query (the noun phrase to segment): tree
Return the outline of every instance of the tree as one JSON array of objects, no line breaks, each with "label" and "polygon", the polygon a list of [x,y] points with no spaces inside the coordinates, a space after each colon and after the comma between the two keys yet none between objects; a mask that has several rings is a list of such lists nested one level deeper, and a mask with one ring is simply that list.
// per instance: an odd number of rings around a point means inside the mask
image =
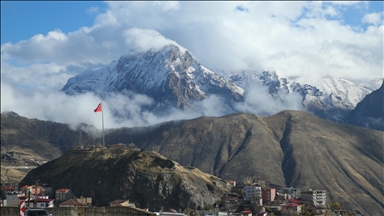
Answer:
[{"label": "tree", "polygon": [[341,210],[341,205],[337,202],[335,202],[330,205],[332,209]]}]

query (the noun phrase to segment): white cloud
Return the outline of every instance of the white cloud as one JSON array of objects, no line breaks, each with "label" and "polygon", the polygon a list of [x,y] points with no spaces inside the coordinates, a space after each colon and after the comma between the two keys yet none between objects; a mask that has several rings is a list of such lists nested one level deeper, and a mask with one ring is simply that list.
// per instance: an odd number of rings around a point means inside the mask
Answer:
[{"label": "white cloud", "polygon": [[[355,7],[368,3],[354,2],[242,2],[150,2],[107,1],[108,9],[95,17],[95,24],[69,33],[64,33],[59,30],[53,30],[45,35],[39,34],[27,40],[14,44],[9,43],[1,45],[1,66],[2,86],[8,90],[2,92],[2,109],[18,111],[29,117],[56,118],[56,121],[72,120],[62,104],[66,103],[84,107],[84,111],[92,110],[99,99],[91,95],[72,98],[57,92],[65,84],[67,79],[88,67],[107,64],[132,50],[142,51],[152,48],[159,48],[168,43],[180,44],[191,52],[201,64],[211,69],[233,70],[246,69],[274,70],[280,77],[301,76],[303,81],[313,85],[314,80],[328,74],[348,78],[359,78],[382,77],[383,59],[383,34],[382,13],[367,14],[363,19],[364,23],[373,24],[364,31],[357,31],[342,22],[343,12],[340,7]],[[115,95],[113,103],[138,115],[126,125],[139,125],[170,119],[171,117],[158,117],[150,113],[143,113],[141,107],[151,99],[143,97],[133,97],[132,107],[118,100],[121,96]],[[199,104],[207,115],[215,115],[214,102],[218,104],[219,98],[212,97]],[[34,100],[41,101],[41,107],[48,106],[46,112],[39,109],[26,111],[21,110],[29,104],[37,105]],[[59,107],[63,117],[55,117],[49,106],[47,98]],[[92,123],[98,123],[89,120],[90,116],[86,114],[82,117],[76,114],[74,119]],[[246,105],[254,104],[257,98],[250,98]],[[174,116],[184,118],[186,114],[175,112]],[[198,116],[198,113],[189,113],[188,116]],[[96,8],[88,8],[89,12],[96,11]],[[54,92],[51,96],[43,92]],[[281,108],[283,104],[273,104]],[[243,12],[235,8],[244,8]]]},{"label": "white cloud", "polygon": [[275,114],[283,110],[304,110],[301,102],[302,98],[299,94],[295,92],[291,94],[287,95],[283,94],[278,94],[276,99],[268,93],[268,88],[258,85],[254,85],[249,87],[248,92],[245,96],[245,102],[236,104],[236,109],[248,113],[252,113],[266,116]]},{"label": "white cloud", "polygon": [[368,23],[376,25],[383,24],[383,20],[382,18],[384,14],[383,13],[383,12],[379,13],[370,13],[365,15],[362,20],[363,23]]}]

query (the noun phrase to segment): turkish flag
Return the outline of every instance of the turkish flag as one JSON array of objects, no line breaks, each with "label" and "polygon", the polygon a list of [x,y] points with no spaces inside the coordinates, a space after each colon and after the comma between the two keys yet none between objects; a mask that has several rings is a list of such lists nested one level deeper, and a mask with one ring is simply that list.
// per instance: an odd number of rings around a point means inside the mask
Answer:
[{"label": "turkish flag", "polygon": [[102,103],[100,102],[97,107],[94,111],[95,112],[101,112],[102,110]]}]

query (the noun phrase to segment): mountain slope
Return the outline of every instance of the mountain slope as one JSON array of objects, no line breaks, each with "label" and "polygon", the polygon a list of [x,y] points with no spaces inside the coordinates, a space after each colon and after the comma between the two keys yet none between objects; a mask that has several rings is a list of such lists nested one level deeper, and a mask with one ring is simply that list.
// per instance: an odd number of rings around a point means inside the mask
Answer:
[{"label": "mountain slope", "polygon": [[[157,152],[185,166],[196,167],[204,172],[216,175],[224,179],[230,179],[234,178],[240,180],[245,177],[260,178],[276,184],[297,187],[327,190],[329,202],[337,201],[347,208],[356,208],[367,214],[376,215],[383,211],[383,196],[384,192],[382,186],[384,182],[382,172],[384,166],[383,151],[383,144],[384,132],[331,122],[317,117],[308,113],[297,111],[284,111],[270,117],[262,117],[251,114],[236,114],[220,117],[201,117],[197,119],[169,122],[149,127],[112,129],[107,130],[105,140],[107,145],[118,143],[134,144],[139,148]],[[2,134],[2,148],[3,142],[9,134]],[[13,142],[15,148],[23,142]],[[101,141],[100,139],[96,139],[91,145]],[[2,127],[2,131],[7,130],[7,126]]]},{"label": "mountain slope", "polygon": [[106,205],[110,202],[117,199],[128,199],[132,202],[137,202],[141,208],[150,207],[152,211],[159,211],[160,207],[177,209],[194,208],[203,208],[206,206],[212,205],[226,193],[230,192],[230,186],[228,182],[211,175],[202,172],[195,168],[184,167],[154,152],[141,151],[137,149],[124,148],[87,149],[83,149],[71,150],[61,157],[45,164],[31,171],[23,180],[19,185],[33,184],[34,179],[38,179],[42,182],[47,183],[54,188],[59,188],[66,187],[75,190],[75,196],[92,196],[94,205]]},{"label": "mountain slope", "polygon": [[133,142],[140,148],[157,151],[161,154],[186,166],[194,166],[205,172],[213,174],[225,179],[251,177],[255,179],[258,177],[280,185],[328,190],[330,200],[339,202],[346,207],[356,207],[363,211],[373,214],[383,211],[383,191],[381,186],[384,182],[382,174],[383,162],[383,132],[336,123],[319,118],[307,113],[298,111],[285,111],[273,116],[261,117],[250,114],[235,114],[223,117],[210,118],[206,117],[185,121],[165,123],[156,127],[139,129],[135,128],[130,129],[126,128],[117,130],[106,137],[108,143],[124,143]]},{"label": "mountain slope", "polygon": [[362,101],[358,103],[355,109],[350,112],[345,121],[353,125],[370,128],[378,130],[384,131],[384,81],[380,88],[366,96]]},{"label": "mountain slope", "polygon": [[[54,159],[62,155],[67,149],[79,145],[89,145],[95,143],[95,138],[93,138],[93,133],[98,134],[98,130],[94,127],[83,124],[79,125],[76,130],[72,129],[66,124],[57,123],[48,121],[43,121],[36,119],[30,119],[20,116],[13,112],[5,112],[1,114],[1,153],[10,152],[12,151],[28,159],[45,160],[45,161]],[[86,127],[88,131],[84,131]]]}]

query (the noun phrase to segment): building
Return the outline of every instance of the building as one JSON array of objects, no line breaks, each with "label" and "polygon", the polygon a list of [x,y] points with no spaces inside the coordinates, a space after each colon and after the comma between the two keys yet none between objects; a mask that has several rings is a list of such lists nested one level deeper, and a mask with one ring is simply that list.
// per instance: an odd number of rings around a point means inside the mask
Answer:
[{"label": "building", "polygon": [[26,186],[22,186],[21,189],[23,195],[28,196],[28,192],[29,193],[32,195],[37,195],[35,194],[39,195],[44,193],[44,188],[40,186],[30,185],[24,185]]},{"label": "building", "polygon": [[134,203],[130,203],[129,200],[123,200],[117,199],[119,200],[115,200],[111,202],[109,202],[110,207],[111,206],[126,206],[135,207],[135,204]]},{"label": "building", "polygon": [[[54,207],[54,199],[47,199],[41,198],[37,198],[36,202],[37,206],[36,206],[38,208],[49,208]],[[35,200],[33,198],[30,202],[30,206],[29,207],[33,208],[34,206],[35,208],[34,204]],[[26,207],[28,207],[28,206],[26,204]],[[28,203],[27,201],[26,203]]]},{"label": "building", "polygon": [[289,203],[284,205],[285,209],[286,212],[292,214],[300,214],[301,212],[301,204],[295,203]]},{"label": "building", "polygon": [[302,190],[301,192],[301,196],[302,200],[305,200],[313,202],[313,203],[316,207],[323,206],[323,208],[326,204],[326,191],[324,190],[314,190],[310,189],[308,190]]},{"label": "building", "polygon": [[61,188],[63,189],[57,189],[55,192],[55,197],[56,203],[61,203],[68,200],[73,198],[72,194],[70,190],[71,189],[65,188]]},{"label": "building", "polygon": [[244,188],[245,196],[247,200],[250,200],[258,198],[262,196],[262,190],[260,186],[252,185],[246,185]]},{"label": "building", "polygon": [[262,190],[262,197],[263,203],[272,202],[275,200],[276,193],[276,189],[274,188],[267,188]]},{"label": "building", "polygon": [[230,180],[228,181],[231,186],[234,187],[236,186],[236,180]]},{"label": "building", "polygon": [[295,198],[293,199],[301,198],[301,190],[300,188],[296,188],[290,187],[291,188],[287,188],[283,190],[283,192],[288,194],[289,196],[290,194],[290,198]]}]

